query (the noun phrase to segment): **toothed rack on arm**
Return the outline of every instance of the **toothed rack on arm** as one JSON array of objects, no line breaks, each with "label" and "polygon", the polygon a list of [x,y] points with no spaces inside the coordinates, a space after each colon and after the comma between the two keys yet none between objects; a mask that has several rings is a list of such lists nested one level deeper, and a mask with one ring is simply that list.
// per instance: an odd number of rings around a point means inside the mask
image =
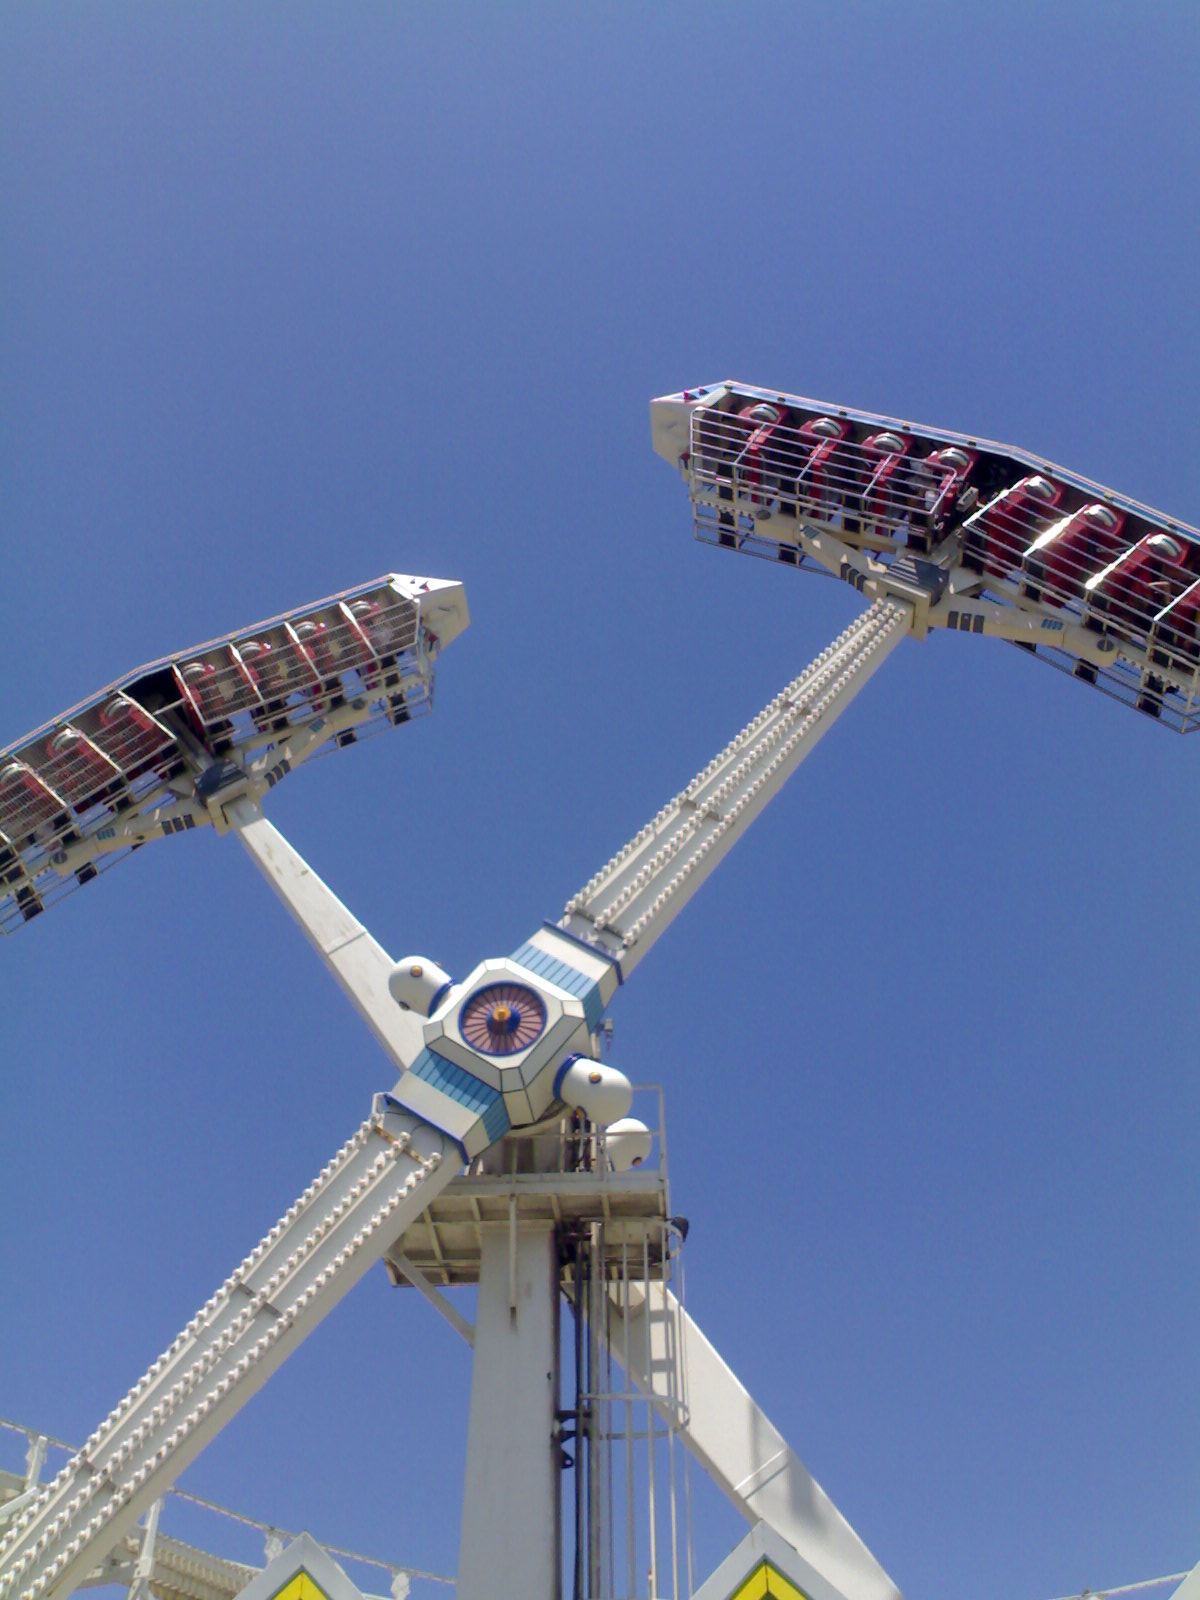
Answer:
[{"label": "toothed rack on arm", "polygon": [[0,1543],[0,1600],[58,1600],[84,1584],[97,1564],[309,1333],[438,1195],[461,1168],[457,1153],[438,1131],[397,1110],[380,1095],[370,1116],[53,1480],[24,1511]]},{"label": "toothed rack on arm", "polygon": [[823,651],[802,674],[777,695],[731,743],[568,903],[558,926],[571,937],[617,960],[624,976],[630,972],[858,692],[910,630],[913,612],[905,602],[880,598]]}]

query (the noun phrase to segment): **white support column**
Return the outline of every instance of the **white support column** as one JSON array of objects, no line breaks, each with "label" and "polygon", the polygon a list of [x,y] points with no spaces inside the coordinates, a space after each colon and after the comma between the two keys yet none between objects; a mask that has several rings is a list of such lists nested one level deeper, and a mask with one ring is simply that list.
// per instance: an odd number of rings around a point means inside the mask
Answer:
[{"label": "white support column", "polygon": [[458,1600],[556,1600],[560,1587],[559,1527],[560,1473],[553,1434],[558,1388],[558,1263],[552,1223],[517,1223],[515,1228],[485,1228],[474,1336],[474,1360],[457,1588]]},{"label": "white support column", "polygon": [[31,1436],[26,1455],[26,1472],[23,1490],[0,1507],[0,1528],[22,1512],[37,1496],[42,1468],[45,1462],[48,1444],[47,1438],[41,1435]]},{"label": "white support column", "polygon": [[46,1436],[38,1435],[31,1439],[26,1456],[26,1472],[23,1490],[28,1491],[36,1487],[40,1480],[42,1469],[45,1463],[49,1441]]}]

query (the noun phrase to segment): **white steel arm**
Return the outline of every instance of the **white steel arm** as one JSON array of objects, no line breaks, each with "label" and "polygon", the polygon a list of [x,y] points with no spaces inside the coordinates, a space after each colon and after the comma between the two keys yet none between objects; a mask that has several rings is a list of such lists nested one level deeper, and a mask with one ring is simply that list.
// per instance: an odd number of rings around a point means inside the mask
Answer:
[{"label": "white steel arm", "polygon": [[1173,1592],[1169,1600],[1200,1600],[1200,1563],[1184,1577],[1181,1584]]},{"label": "white steel arm", "polygon": [[765,1521],[848,1600],[902,1600],[901,1592],[668,1288],[652,1282],[648,1297],[626,1307],[614,1297],[608,1332],[614,1355],[629,1375],[681,1435],[697,1460],[750,1523]]},{"label": "white steel arm", "polygon": [[403,1011],[388,992],[387,981],[394,964],[390,956],[251,801],[241,799],[228,809],[229,819],[245,849],[305,933],[313,947],[400,1072],[410,1065],[422,1048],[421,1028],[411,1014]]},{"label": "white steel arm", "polygon": [[558,925],[568,935],[618,960],[624,975],[629,973],[852,699],[912,627],[913,608],[902,600],[878,599],[776,698],[569,903]]},{"label": "white steel arm", "polygon": [[461,1165],[456,1148],[439,1132],[379,1095],[371,1115],[52,1482],[43,1489],[0,1540],[0,1600],[59,1600],[81,1585],[107,1553],[327,1314],[450,1182]]}]

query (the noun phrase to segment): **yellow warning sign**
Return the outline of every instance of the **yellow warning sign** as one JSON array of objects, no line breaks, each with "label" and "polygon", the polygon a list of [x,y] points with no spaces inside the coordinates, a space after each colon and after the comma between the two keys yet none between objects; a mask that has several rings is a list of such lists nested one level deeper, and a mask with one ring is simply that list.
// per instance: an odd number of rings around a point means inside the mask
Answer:
[{"label": "yellow warning sign", "polygon": [[[290,1578],[271,1600],[330,1600],[324,1590],[320,1588],[306,1572],[302,1571]],[[795,1594],[796,1590],[791,1590],[791,1594]]]},{"label": "yellow warning sign", "polygon": [[730,1596],[728,1600],[811,1600],[808,1596],[785,1577],[765,1558],[742,1582]]}]

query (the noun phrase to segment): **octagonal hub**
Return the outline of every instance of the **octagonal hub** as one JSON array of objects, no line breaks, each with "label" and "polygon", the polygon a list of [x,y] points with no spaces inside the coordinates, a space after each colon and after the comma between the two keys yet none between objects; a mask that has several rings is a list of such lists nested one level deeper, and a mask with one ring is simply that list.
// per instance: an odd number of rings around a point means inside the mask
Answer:
[{"label": "octagonal hub", "polygon": [[398,1100],[457,1139],[467,1158],[481,1152],[514,1126],[526,1126],[540,1119],[555,1101],[555,1071],[568,1054],[591,1052],[591,1035],[620,979],[616,964],[600,954],[583,949],[553,928],[544,928],[510,957],[483,962],[448,993],[423,1029],[424,1048],[395,1089]]},{"label": "octagonal hub", "polygon": [[424,1029],[426,1047],[502,1092],[511,1124],[520,1125],[537,1120],[553,1101],[553,1069],[569,1051],[589,1049],[589,1033],[583,1001],[508,958],[486,960],[455,990]]}]

